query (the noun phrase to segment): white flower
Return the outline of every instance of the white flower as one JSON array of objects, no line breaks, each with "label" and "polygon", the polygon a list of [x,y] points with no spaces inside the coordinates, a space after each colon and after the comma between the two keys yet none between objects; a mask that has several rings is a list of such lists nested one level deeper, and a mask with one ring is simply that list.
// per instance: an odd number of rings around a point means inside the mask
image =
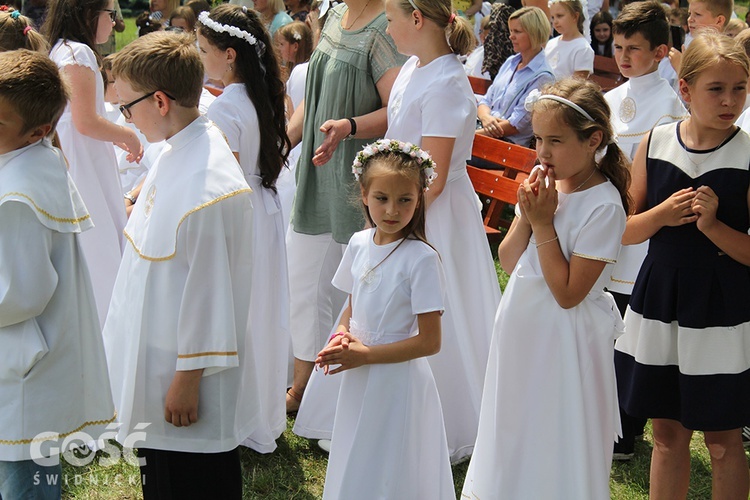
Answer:
[{"label": "white flower", "polygon": [[437,176],[435,169],[435,164],[430,155],[415,145],[407,142],[393,140],[381,139],[364,147],[356,156],[352,166],[352,171],[356,179],[360,180],[368,161],[373,157],[382,153],[390,152],[404,155],[410,158],[415,158],[417,162],[424,171],[426,182],[425,191],[428,190],[429,186]]}]

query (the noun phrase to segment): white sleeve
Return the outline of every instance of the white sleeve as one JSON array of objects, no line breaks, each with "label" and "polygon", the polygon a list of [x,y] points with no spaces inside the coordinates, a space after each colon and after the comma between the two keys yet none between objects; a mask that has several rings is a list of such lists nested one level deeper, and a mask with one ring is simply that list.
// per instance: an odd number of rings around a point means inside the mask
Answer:
[{"label": "white sleeve", "polygon": [[595,54],[593,50],[589,44],[583,46],[582,44],[572,55],[573,71],[586,71],[593,74],[593,70]]},{"label": "white sleeve", "polygon": [[353,245],[350,243],[347,247],[337,270],[331,283],[338,289],[346,293],[351,294],[353,289],[353,277],[352,273],[353,255]]},{"label": "white sleeve", "polygon": [[[232,244],[243,237],[237,233],[238,220],[252,221],[251,213],[243,214],[243,210],[250,211],[251,204],[244,195],[236,195],[195,212],[187,218],[180,229],[185,239],[185,263],[187,275],[181,300],[178,320],[177,371],[205,369],[204,376],[239,365],[237,334],[245,334],[238,331],[235,321],[237,299],[234,295],[234,281],[239,280],[249,280],[251,273],[250,265],[240,266],[233,261],[238,260]],[[251,226],[240,229],[244,231],[253,231]],[[245,264],[246,259],[241,259],[241,264]],[[239,303],[238,310],[244,307]]]},{"label": "white sleeve", "polygon": [[439,259],[437,252],[430,252],[415,262],[410,272],[411,295],[412,313],[416,315],[436,311],[444,312],[444,300],[445,280],[442,265]]},{"label": "white sleeve", "polygon": [[52,231],[41,224],[33,210],[21,202],[9,201],[0,205],[0,270],[0,328],[20,323],[40,315],[45,309],[57,286],[58,276],[51,259],[52,243]]},{"label": "white sleeve", "polygon": [[238,115],[233,111],[233,107],[229,101],[225,99],[217,98],[210,106],[207,113],[208,119],[215,123],[225,136],[230,148],[232,152],[239,153],[240,149],[241,127],[242,125]]},{"label": "white sleeve", "polygon": [[433,137],[456,138],[463,133],[466,122],[470,120],[476,121],[477,107],[473,95],[466,95],[452,87],[453,88],[439,88],[427,93],[422,100],[422,114],[421,133],[422,137]]},{"label": "white sleeve", "polygon": [[620,243],[625,229],[626,217],[622,206],[614,203],[609,203],[598,207],[594,210],[576,238],[572,254],[583,258],[611,263],[616,262],[620,247]]},{"label": "white sleeve", "polygon": [[66,66],[71,65],[76,65],[86,67],[90,69],[97,74],[99,74],[99,64],[93,51],[87,46],[81,43],[68,41],[60,44],[54,52],[50,56],[61,69]]}]

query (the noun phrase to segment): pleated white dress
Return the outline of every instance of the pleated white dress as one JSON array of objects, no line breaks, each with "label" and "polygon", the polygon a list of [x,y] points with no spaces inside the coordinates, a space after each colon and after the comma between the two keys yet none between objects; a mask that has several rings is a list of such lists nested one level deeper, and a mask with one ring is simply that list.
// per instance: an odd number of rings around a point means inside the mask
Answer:
[{"label": "pleated white dress", "polygon": [[[78,132],[73,123],[69,104],[58,122],[57,131],[63,151],[69,163],[69,171],[92,218],[94,228],[81,234],[80,240],[90,272],[100,323],[104,324],[122,255],[123,231],[127,220],[113,143],[93,139]],[[94,52],[86,44],[65,40],[58,40],[50,53],[50,57],[61,70],[70,65],[76,65],[88,68],[94,73],[96,85],[96,113],[105,118],[103,82]]]},{"label": "pleated white dress", "polygon": [[491,499],[599,500],[609,498],[609,473],[615,436],[619,431],[619,417],[612,350],[615,337],[624,327],[612,295],[603,291],[618,253],[626,217],[617,190],[608,182],[570,195],[560,194],[554,224],[564,256],[569,261],[572,255],[609,263],[585,299],[573,308],[563,310],[554,299],[543,276],[533,236],[513,272],[497,312],[484,389],[477,441],[464,484],[462,498]]},{"label": "pleated white dress", "polygon": [[[400,363],[366,365],[329,377],[342,379],[336,412],[331,449],[323,495],[323,499],[398,499],[453,500],[455,496],[439,397],[429,364],[424,357]],[[333,282],[336,287],[352,295],[351,332],[368,345],[386,344],[406,339],[416,334],[417,314],[443,310],[444,283],[439,256],[433,249],[418,240],[407,240],[388,257],[401,240],[383,245],[376,245],[373,240],[375,229],[369,229],[357,233],[352,237]]]},{"label": "pleated white dress", "polygon": [[209,108],[207,116],[222,130],[232,151],[239,154],[239,161],[246,180],[253,190],[251,197],[253,204],[253,255],[252,288],[247,340],[252,346],[251,350],[257,371],[263,377],[253,381],[260,396],[260,420],[243,444],[261,453],[270,453],[276,449],[275,441],[286,429],[285,396],[290,339],[289,328],[289,294],[284,223],[278,194],[262,186],[258,162],[260,140],[258,116],[243,84],[229,84]]}]

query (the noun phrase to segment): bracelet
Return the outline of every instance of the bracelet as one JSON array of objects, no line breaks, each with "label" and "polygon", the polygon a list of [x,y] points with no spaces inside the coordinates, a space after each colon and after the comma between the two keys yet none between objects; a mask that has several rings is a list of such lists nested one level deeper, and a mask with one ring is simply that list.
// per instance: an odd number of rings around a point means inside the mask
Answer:
[{"label": "bracelet", "polygon": [[556,235],[554,238],[547,240],[541,243],[536,244],[536,248],[540,248],[539,247],[551,242],[558,240],[558,238]]},{"label": "bracelet", "polygon": [[133,196],[131,192],[128,192],[124,194],[124,199],[125,199],[129,201],[134,205],[136,202],[137,198],[134,196]]},{"label": "bracelet", "polygon": [[350,133],[347,137],[351,138],[355,136],[357,131],[357,126],[356,121],[352,118],[345,118],[349,121],[351,129]]}]

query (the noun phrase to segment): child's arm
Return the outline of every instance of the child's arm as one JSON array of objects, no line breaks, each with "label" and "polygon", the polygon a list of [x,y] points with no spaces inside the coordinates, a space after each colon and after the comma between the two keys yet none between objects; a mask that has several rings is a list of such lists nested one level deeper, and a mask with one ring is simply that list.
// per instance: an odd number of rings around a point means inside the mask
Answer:
[{"label": "child's arm", "polygon": [[[750,266],[750,235],[737,231],[715,218],[719,203],[718,197],[710,187],[702,186],[697,189],[693,200],[692,209],[697,215],[697,227],[702,232],[718,247],[730,257],[746,266]],[[750,213],[750,189],[747,196],[748,209]]]},{"label": "child's arm", "polygon": [[363,344],[354,336],[349,333],[344,334],[341,345],[327,347],[321,351],[315,361],[317,365],[326,369],[331,365],[341,364],[341,366],[326,373],[333,374],[367,364],[399,363],[418,358],[435,354],[440,351],[441,339],[441,312],[435,311],[417,315],[419,331],[418,335],[396,342],[380,345],[367,346]]},{"label": "child's arm", "polygon": [[[502,267],[506,273],[511,274],[521,256],[528,246],[532,230],[528,220],[524,213],[524,207],[519,203],[518,206],[521,212],[520,216],[514,218],[510,228],[507,234],[498,247],[498,257]],[[517,196],[519,200],[525,192],[533,192],[538,189],[539,181],[539,168],[532,170],[531,174],[519,188]]]},{"label": "child's arm", "polygon": [[647,240],[664,226],[678,226],[696,221],[697,217],[691,208],[695,193],[691,187],[677,191],[657,206],[645,211],[647,199],[647,176],[646,161],[650,133],[639,145],[631,167],[631,186],[629,191],[634,202],[634,215],[628,219],[622,241],[622,245],[631,245],[641,243]]},{"label": "child's arm", "polygon": [[443,137],[422,137],[422,149],[428,152],[432,157],[435,163],[437,176],[424,194],[426,210],[442,192],[445,186],[449,172],[451,159],[455,142],[455,138]]},{"label": "child's arm", "polygon": [[180,371],[176,371],[171,384],[166,395],[164,412],[165,420],[173,425],[177,427],[189,426],[198,421],[198,405],[200,382],[203,375],[203,369],[195,369],[197,370]]},{"label": "child's arm", "polygon": [[305,103],[303,99],[294,111],[287,125],[287,134],[291,143],[291,148],[296,147],[301,142],[304,122],[304,107]]},{"label": "child's arm", "polygon": [[[604,261],[588,259],[573,255],[569,263],[563,254],[553,223],[554,214],[557,207],[557,195],[554,171],[539,173],[538,193],[535,197],[532,191],[523,190],[519,197],[519,203],[532,228],[544,278],[554,298],[561,307],[566,309],[574,307],[580,303],[590,291],[606,265]],[[545,176],[549,178],[549,188],[545,180]]]},{"label": "child's arm", "polygon": [[73,123],[78,132],[93,139],[108,142],[113,142],[128,152],[127,160],[131,162],[141,160],[143,149],[134,131],[126,127],[115,124],[97,114],[96,109],[96,78],[100,77],[87,67],[76,65],[69,65],[62,68],[62,72],[69,78],[71,93],[70,103]]}]

